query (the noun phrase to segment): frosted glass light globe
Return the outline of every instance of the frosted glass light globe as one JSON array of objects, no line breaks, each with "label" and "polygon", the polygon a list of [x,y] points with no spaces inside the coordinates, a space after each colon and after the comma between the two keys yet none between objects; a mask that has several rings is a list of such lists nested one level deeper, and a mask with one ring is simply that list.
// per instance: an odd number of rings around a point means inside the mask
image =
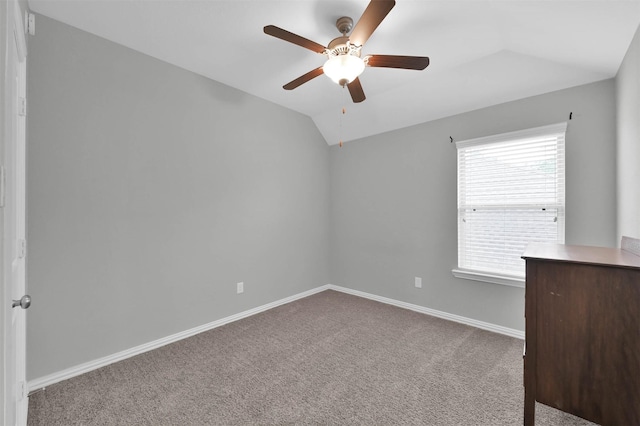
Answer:
[{"label": "frosted glass light globe", "polygon": [[344,86],[350,83],[364,71],[365,65],[364,61],[360,58],[356,56],[348,54],[343,54],[336,56],[331,56],[326,62],[323,67],[323,72],[336,83],[342,86]]}]

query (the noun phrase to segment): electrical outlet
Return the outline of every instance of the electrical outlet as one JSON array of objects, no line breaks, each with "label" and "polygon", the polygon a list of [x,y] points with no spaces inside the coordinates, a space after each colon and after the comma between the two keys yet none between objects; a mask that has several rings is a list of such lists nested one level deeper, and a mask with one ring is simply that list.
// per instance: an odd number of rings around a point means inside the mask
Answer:
[{"label": "electrical outlet", "polygon": [[242,282],[238,282],[237,285],[237,293],[240,294],[244,292],[244,283]]},{"label": "electrical outlet", "polygon": [[415,287],[418,288],[422,288],[422,278],[420,277],[415,277]]}]

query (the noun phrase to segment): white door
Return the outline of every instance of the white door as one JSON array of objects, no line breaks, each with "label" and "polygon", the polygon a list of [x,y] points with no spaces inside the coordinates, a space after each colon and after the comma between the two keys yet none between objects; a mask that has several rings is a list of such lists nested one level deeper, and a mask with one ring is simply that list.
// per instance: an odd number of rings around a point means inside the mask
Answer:
[{"label": "white door", "polygon": [[26,385],[26,316],[27,298],[22,298],[25,294],[26,232],[26,59],[25,35],[21,12],[15,0],[10,0],[8,4],[7,15],[11,30],[7,42],[5,85],[5,119],[3,175],[5,188],[3,210],[4,216],[3,235],[4,253],[3,268],[5,287],[2,299],[4,304],[4,362],[4,407],[4,425],[25,425],[28,405]]}]

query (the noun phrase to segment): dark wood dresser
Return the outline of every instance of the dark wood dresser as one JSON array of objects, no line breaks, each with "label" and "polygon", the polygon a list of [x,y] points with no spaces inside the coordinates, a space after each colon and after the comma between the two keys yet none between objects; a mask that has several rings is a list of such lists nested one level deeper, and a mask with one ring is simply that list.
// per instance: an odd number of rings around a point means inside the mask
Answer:
[{"label": "dark wood dresser", "polygon": [[524,379],[525,392],[524,425],[534,426],[536,401],[602,425],[640,425],[640,257],[620,249],[548,244],[530,244],[522,257],[526,262],[526,277]]}]

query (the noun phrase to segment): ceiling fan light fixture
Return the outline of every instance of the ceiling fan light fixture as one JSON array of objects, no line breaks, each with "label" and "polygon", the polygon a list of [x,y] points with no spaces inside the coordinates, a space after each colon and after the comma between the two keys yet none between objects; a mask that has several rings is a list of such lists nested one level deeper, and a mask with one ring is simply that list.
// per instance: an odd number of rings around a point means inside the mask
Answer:
[{"label": "ceiling fan light fixture", "polygon": [[350,83],[358,77],[365,70],[365,64],[364,60],[357,56],[347,53],[334,56],[330,56],[323,66],[323,71],[331,80],[340,85],[344,86]]},{"label": "ceiling fan light fixture", "polygon": [[322,74],[326,74],[332,81],[343,87],[348,86],[350,96],[354,103],[360,103],[366,99],[359,77],[366,67],[378,67],[417,70],[424,70],[429,64],[429,57],[390,55],[368,55],[361,58],[361,50],[366,42],[396,4],[396,0],[371,0],[355,25],[352,18],[343,16],[336,21],[336,27],[342,35],[331,40],[326,47],[320,44],[273,25],[266,25],[263,30],[266,34],[326,56],[327,60],[324,65],[314,69],[284,85],[284,90],[292,90]]}]

